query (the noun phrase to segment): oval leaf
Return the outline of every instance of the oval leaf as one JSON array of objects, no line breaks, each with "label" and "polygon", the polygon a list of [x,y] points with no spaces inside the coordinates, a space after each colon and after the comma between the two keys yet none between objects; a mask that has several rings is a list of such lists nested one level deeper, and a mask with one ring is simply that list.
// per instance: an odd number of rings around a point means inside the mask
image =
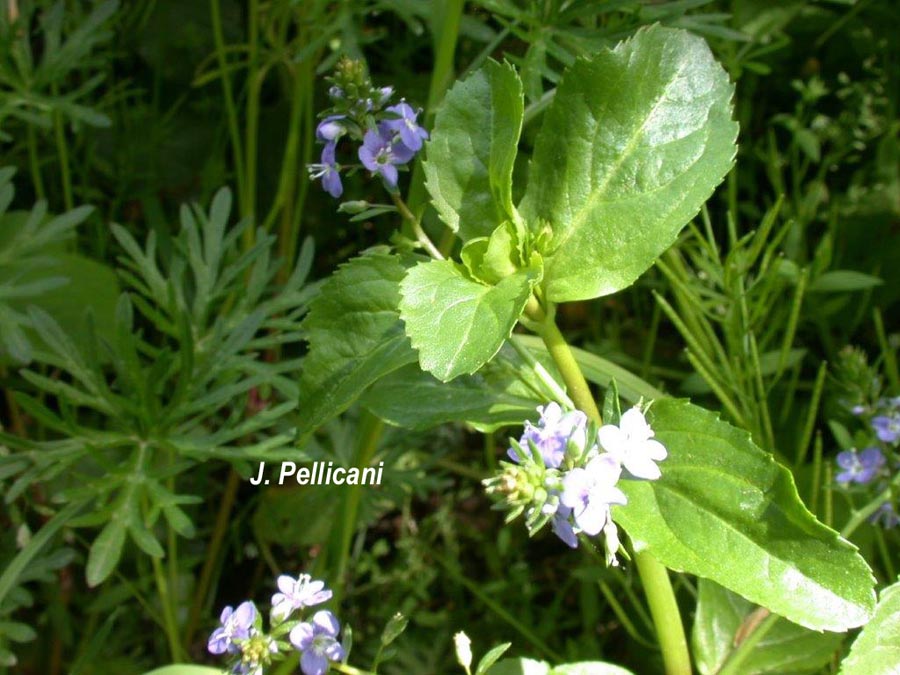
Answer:
[{"label": "oval leaf", "polygon": [[550,222],[553,233],[544,279],[548,299],[557,302],[587,299],[613,293],[630,285],[675,239],[679,231],[697,212],[732,166],[738,126],[730,117],[733,88],[725,71],[714,59],[704,40],[683,30],[656,26],[644,29],[612,50],[603,50],[590,60],[578,60],[565,74],[537,137],[525,198],[520,208],[527,221],[536,228],[540,221]]},{"label": "oval leaf", "polygon": [[814,518],[799,499],[791,473],[753,443],[748,434],[719,419],[715,414],[684,401],[665,399],[656,402],[649,412],[658,439],[667,447],[670,456],[661,464],[662,478],[651,482],[623,481],[620,485],[630,501],[626,507],[614,507],[614,516],[629,533],[637,550],[647,549],[668,568],[709,578],[753,602],[809,629],[841,632],[866,623],[874,608],[874,580],[869,567],[854,546]]},{"label": "oval leaf", "polygon": [[444,382],[463,374],[472,374],[493,357],[511,333],[539,277],[539,271],[531,269],[521,270],[492,286],[473,281],[465,275],[462,266],[447,260],[433,260],[413,267],[401,284],[400,313],[413,346],[418,351],[421,367]]},{"label": "oval leaf", "polygon": [[447,94],[437,113],[431,140],[426,146],[427,160],[424,165],[426,184],[434,205],[444,222],[464,240],[488,235],[506,219],[516,219],[512,198],[512,174],[523,117],[522,85],[512,65],[488,61],[483,67],[464,80],[457,82]]}]

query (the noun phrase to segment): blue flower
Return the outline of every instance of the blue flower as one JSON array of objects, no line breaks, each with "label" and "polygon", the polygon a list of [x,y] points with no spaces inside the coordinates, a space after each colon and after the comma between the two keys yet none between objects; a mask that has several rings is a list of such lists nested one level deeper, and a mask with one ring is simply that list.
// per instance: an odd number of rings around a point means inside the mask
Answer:
[{"label": "blue flower", "polygon": [[330,611],[319,611],[312,617],[312,621],[300,623],[292,629],[289,635],[289,640],[301,653],[300,663],[302,672],[306,675],[323,675],[329,669],[329,661],[341,661],[345,656],[345,651],[341,644],[336,639],[340,629],[340,623]]},{"label": "blue flower", "polygon": [[576,524],[582,531],[591,536],[598,534],[611,520],[610,506],[614,504],[624,505],[628,500],[622,491],[615,486],[621,474],[621,466],[614,456],[602,454],[590,460],[584,468],[576,468],[566,473],[563,479],[563,491],[560,497],[561,504],[572,509],[572,515]]},{"label": "blue flower", "polygon": [[316,137],[319,141],[327,143],[336,141],[341,136],[346,133],[346,129],[344,125],[340,123],[340,120],[345,119],[345,115],[332,115],[323,119],[318,125],[316,131]]},{"label": "blue flower", "polygon": [[871,482],[877,475],[880,469],[885,463],[885,459],[881,451],[875,447],[870,447],[858,453],[856,448],[839,453],[836,459],[838,466],[844,470],[835,477],[837,482],[845,484],[852,482],[863,484]]},{"label": "blue flower", "polygon": [[363,141],[363,145],[359,148],[358,155],[360,160],[366,168],[374,174],[378,174],[382,176],[389,187],[396,187],[398,178],[397,165],[405,164],[416,154],[401,142],[395,142],[393,133],[383,123],[378,125],[378,129],[366,131]]},{"label": "blue flower", "polygon": [[287,575],[280,575],[276,581],[280,592],[274,594],[271,601],[272,607],[272,618],[276,621],[284,621],[293,611],[306,607],[311,607],[325,602],[333,596],[332,590],[326,589],[323,581],[313,580],[309,574],[300,574],[297,580]]},{"label": "blue flower", "polygon": [[872,426],[880,440],[886,443],[896,443],[900,438],[900,413],[894,412],[888,415],[880,415],[873,418],[871,422]]},{"label": "blue flower", "polygon": [[880,506],[878,510],[870,517],[869,521],[874,524],[881,524],[884,528],[889,529],[894,527],[900,524],[900,519],[893,506],[889,501]]},{"label": "blue flower", "polygon": [[661,461],[667,457],[665,446],[653,439],[654,433],[640,409],[636,405],[622,415],[619,425],[603,425],[598,432],[598,441],[603,448],[617,459],[633,477],[654,480],[660,478],[661,472],[655,461]]},{"label": "blue flower", "polygon": [[[537,427],[526,420],[524,433],[518,443],[523,451],[529,448],[529,442],[533,443],[540,453],[547,468],[557,468],[561,466],[570,440],[583,450],[586,443],[587,425],[586,415],[580,411],[564,412],[558,403],[553,402],[537,409],[541,414]],[[516,463],[523,463],[516,451],[511,447],[506,453]]]},{"label": "blue flower", "polygon": [[310,178],[314,180],[321,178],[323,189],[333,197],[338,198],[341,196],[343,189],[338,166],[335,160],[335,154],[336,142],[333,141],[326,144],[322,152],[320,164],[309,164],[308,169],[310,174]]},{"label": "blue flower", "polygon": [[234,640],[247,640],[250,636],[252,627],[256,617],[256,608],[252,602],[247,601],[240,604],[235,611],[231,606],[225,607],[220,616],[221,626],[212,633],[208,642],[208,651],[213,654],[236,653],[240,651]]},{"label": "blue flower", "polygon": [[560,505],[555,513],[551,522],[552,531],[566,544],[572,548],[578,548],[577,532],[571,521],[572,508],[562,505]]},{"label": "blue flower", "polygon": [[396,114],[398,118],[388,119],[382,123],[390,130],[398,133],[403,144],[412,151],[417,152],[421,149],[424,139],[428,139],[428,132],[416,123],[418,113],[404,101],[396,105],[388,107],[386,111]]}]

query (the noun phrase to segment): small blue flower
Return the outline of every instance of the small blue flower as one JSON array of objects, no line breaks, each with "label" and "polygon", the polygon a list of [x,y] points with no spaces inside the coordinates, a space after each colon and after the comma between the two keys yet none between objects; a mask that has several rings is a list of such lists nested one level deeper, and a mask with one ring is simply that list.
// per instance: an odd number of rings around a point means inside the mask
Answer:
[{"label": "small blue flower", "polygon": [[571,521],[572,508],[562,505],[560,505],[555,513],[551,522],[552,531],[567,545],[572,548],[578,548],[577,532]]},{"label": "small blue flower", "polygon": [[382,123],[389,129],[399,134],[402,143],[412,151],[417,152],[421,149],[424,140],[429,137],[428,132],[416,123],[419,111],[415,110],[404,101],[396,105],[388,107],[386,111],[396,114],[398,118],[388,119]]},{"label": "small blue flower", "polygon": [[396,187],[398,179],[397,165],[405,164],[416,154],[400,142],[395,142],[393,133],[383,123],[378,125],[378,129],[366,131],[363,141],[363,145],[359,148],[358,155],[360,160],[366,168],[374,174],[378,174],[382,176],[389,187]]},{"label": "small blue flower", "polygon": [[639,407],[635,406],[624,413],[620,420],[619,426],[608,424],[601,427],[598,432],[598,440],[601,446],[618,460],[630,474],[636,478],[655,480],[661,476],[661,472],[655,462],[664,460],[667,456],[667,450],[661,443],[653,439],[655,434]]},{"label": "small blue flower", "polygon": [[621,466],[615,457],[608,454],[602,454],[590,460],[584,468],[575,468],[568,472],[563,479],[563,491],[560,497],[561,504],[572,509],[572,514],[576,525],[589,536],[597,535],[611,520],[610,506],[614,504],[624,505],[628,500],[622,491],[615,486],[621,474]]},{"label": "small blue flower", "polygon": [[312,618],[313,621],[300,623],[292,629],[289,635],[289,640],[301,653],[300,663],[302,672],[306,675],[323,675],[329,669],[329,661],[341,661],[345,656],[345,651],[342,645],[336,640],[341,626],[338,621],[330,611],[318,611]]},{"label": "small blue flower", "polygon": [[880,415],[873,418],[871,422],[872,426],[880,440],[886,443],[897,443],[900,438],[900,413],[894,412],[888,415]]},{"label": "small blue flower", "polygon": [[272,619],[278,621],[283,621],[294,611],[306,607],[311,607],[325,602],[333,596],[332,590],[326,589],[323,581],[313,580],[309,574],[300,574],[297,580],[287,575],[280,575],[276,581],[280,592],[274,594],[271,601],[272,607]]},{"label": "small blue flower", "polygon": [[885,463],[885,459],[881,451],[875,447],[869,447],[858,453],[856,448],[839,453],[836,459],[838,466],[844,470],[835,477],[836,481],[843,484],[854,482],[864,484],[871,482],[877,475],[880,469]]},{"label": "small blue flower", "polygon": [[335,160],[335,153],[336,143],[333,141],[326,144],[323,149],[321,157],[321,163],[317,164],[309,164],[308,169],[310,174],[310,178],[314,180],[321,178],[323,189],[335,198],[339,198],[343,192],[343,188],[339,172],[339,168]]},{"label": "small blue flower", "polygon": [[900,518],[894,508],[892,503],[886,502],[880,506],[878,510],[868,519],[872,524],[881,524],[884,528],[889,529],[894,527],[900,524]]},{"label": "small blue flower", "polygon": [[[541,416],[537,426],[526,420],[524,433],[518,443],[524,452],[529,446],[529,442],[533,443],[540,453],[547,468],[557,468],[561,466],[570,440],[582,449],[586,443],[587,425],[586,415],[580,411],[564,412],[558,403],[552,402],[537,409]],[[512,460],[518,463],[523,463],[515,450],[511,448],[506,452]]]},{"label": "small blue flower", "polygon": [[256,608],[252,602],[247,601],[240,604],[235,611],[231,606],[225,607],[220,616],[221,626],[212,633],[208,642],[208,651],[213,654],[236,653],[240,651],[234,640],[248,640],[256,617]]},{"label": "small blue flower", "polygon": [[327,143],[336,141],[341,136],[346,133],[346,127],[339,121],[345,119],[345,115],[332,115],[323,119],[318,125],[316,131],[316,138],[321,142]]}]

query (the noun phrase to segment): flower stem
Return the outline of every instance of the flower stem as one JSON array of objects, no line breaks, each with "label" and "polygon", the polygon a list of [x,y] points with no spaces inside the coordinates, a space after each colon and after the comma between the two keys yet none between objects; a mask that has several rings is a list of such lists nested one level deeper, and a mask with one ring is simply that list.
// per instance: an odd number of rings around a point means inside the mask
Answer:
[{"label": "flower stem", "polygon": [[445,259],[443,255],[434,244],[424,231],[418,218],[413,214],[400,196],[394,192],[390,194],[400,214],[412,227],[415,234],[416,238],[434,259],[441,260]]},{"label": "flower stem", "polygon": [[[666,568],[645,550],[634,556],[648,602],[660,645],[667,675],[689,675],[692,670],[683,625],[673,589]],[[575,405],[599,425],[603,422],[589,387],[571,349],[555,322],[552,310],[546,313],[533,296],[526,307],[526,315],[533,322],[562,376]]]}]

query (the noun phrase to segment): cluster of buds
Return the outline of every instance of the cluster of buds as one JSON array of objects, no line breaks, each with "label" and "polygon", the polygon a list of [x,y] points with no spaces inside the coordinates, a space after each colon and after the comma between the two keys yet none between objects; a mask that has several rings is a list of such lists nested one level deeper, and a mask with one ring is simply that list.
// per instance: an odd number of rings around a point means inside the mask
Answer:
[{"label": "cluster of buds", "polygon": [[637,406],[625,412],[617,424],[592,425],[581,411],[564,411],[560,405],[554,402],[537,409],[541,416],[537,426],[527,421],[520,440],[509,439],[511,446],[507,453],[512,462],[502,462],[500,474],[485,481],[486,489],[499,502],[498,507],[508,510],[507,523],[524,514],[529,534],[533,535],[549,523],[557,536],[572,548],[578,547],[578,535],[596,536],[602,533],[609,565],[617,566],[616,554],[619,548],[618,530],[612,518],[611,506],[627,504],[627,498],[617,486],[624,469],[630,478],[652,480],[661,477],[657,463],[667,456],[665,448],[656,440],[641,408]]},{"label": "cluster of buds", "polygon": [[[380,176],[388,190],[395,191],[399,177],[398,168],[408,164],[421,149],[429,133],[416,123],[420,111],[413,108],[403,100],[393,105],[388,105],[395,93],[392,87],[374,87],[361,62],[344,58],[337,65],[329,92],[332,106],[325,111],[316,131],[317,140],[324,145],[319,163],[309,165],[310,178],[320,180],[324,189],[336,199],[343,193],[341,171],[364,168],[374,176]],[[342,139],[357,143],[356,154],[360,164],[352,163],[342,164],[337,162],[337,151]]]}]

